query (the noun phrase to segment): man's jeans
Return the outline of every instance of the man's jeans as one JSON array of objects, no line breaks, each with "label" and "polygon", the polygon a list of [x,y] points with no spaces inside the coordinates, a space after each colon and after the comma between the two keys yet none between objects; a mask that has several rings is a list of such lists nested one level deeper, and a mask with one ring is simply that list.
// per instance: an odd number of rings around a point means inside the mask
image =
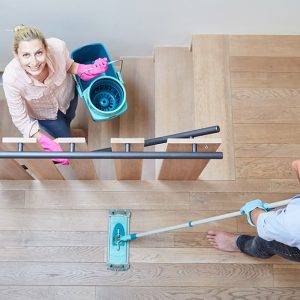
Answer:
[{"label": "man's jeans", "polygon": [[300,250],[295,247],[291,247],[276,241],[267,241],[263,239],[258,236],[240,235],[237,239],[236,243],[241,252],[255,257],[262,258],[268,258],[274,255],[277,255],[286,259],[294,261],[300,262]]},{"label": "man's jeans", "polygon": [[71,133],[70,124],[73,119],[74,119],[77,106],[78,102],[78,93],[76,88],[75,87],[74,97],[71,101],[68,109],[66,113],[67,114],[64,114],[60,111],[58,111],[56,120],[38,120],[40,128],[42,129],[55,138],[62,137],[71,137]]}]

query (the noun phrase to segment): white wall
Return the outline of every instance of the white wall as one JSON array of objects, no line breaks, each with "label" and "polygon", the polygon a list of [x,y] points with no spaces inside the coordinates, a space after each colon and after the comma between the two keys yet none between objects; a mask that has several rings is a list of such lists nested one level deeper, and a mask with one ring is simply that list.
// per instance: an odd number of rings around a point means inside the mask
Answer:
[{"label": "white wall", "polygon": [[12,56],[11,51],[13,35],[12,29],[16,25],[21,23],[38,27],[44,32],[46,37],[54,36],[65,40],[70,50],[91,42],[102,42],[113,59],[122,56],[147,56],[152,55],[153,47],[161,45],[189,45],[192,33],[259,34],[300,34],[300,1],[294,0],[147,0],[29,0],[0,0],[1,5],[0,12],[0,71],[8,63]]}]

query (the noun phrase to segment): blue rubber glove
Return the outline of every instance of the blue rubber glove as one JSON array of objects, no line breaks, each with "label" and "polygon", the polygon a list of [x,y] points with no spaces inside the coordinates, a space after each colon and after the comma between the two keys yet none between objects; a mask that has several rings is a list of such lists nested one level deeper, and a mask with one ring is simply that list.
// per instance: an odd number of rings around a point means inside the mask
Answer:
[{"label": "blue rubber glove", "polygon": [[255,200],[250,201],[245,204],[240,210],[241,214],[246,214],[247,218],[249,224],[255,227],[256,226],[253,222],[251,218],[251,213],[254,209],[258,208],[263,210],[267,212],[268,211],[270,210],[267,204],[263,202],[259,199],[255,199]]}]

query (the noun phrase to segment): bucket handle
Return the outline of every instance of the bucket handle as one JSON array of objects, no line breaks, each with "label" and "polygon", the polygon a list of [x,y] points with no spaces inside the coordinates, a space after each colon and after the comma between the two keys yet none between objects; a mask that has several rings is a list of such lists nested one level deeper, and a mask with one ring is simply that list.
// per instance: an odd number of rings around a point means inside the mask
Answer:
[{"label": "bucket handle", "polygon": [[120,61],[121,63],[121,65],[119,73],[123,72],[122,71],[123,63],[123,59],[117,59],[119,60],[115,60],[108,62],[108,65],[116,63]]},{"label": "bucket handle", "polygon": [[121,74],[123,65],[123,59],[119,59],[117,60],[111,61],[107,64],[111,64],[121,61],[121,66],[119,71],[117,72],[116,73],[117,76],[119,81],[123,84],[124,84],[124,82]]},{"label": "bucket handle", "polygon": [[83,91],[82,86],[79,79],[78,81],[76,76],[78,75],[73,75],[73,77],[76,83],[76,87],[78,91],[79,97],[82,98],[83,98]]}]

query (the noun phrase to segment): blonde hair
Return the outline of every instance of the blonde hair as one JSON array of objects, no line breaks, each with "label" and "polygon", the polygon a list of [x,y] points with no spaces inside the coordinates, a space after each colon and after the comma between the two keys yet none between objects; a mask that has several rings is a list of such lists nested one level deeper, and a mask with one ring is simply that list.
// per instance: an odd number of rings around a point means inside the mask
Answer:
[{"label": "blonde hair", "polygon": [[38,29],[34,27],[26,26],[22,24],[19,25],[17,25],[14,29],[15,34],[14,38],[13,49],[13,50],[17,55],[18,51],[19,45],[21,41],[30,41],[36,39],[40,40],[47,49],[47,43],[45,38],[42,32]]}]

